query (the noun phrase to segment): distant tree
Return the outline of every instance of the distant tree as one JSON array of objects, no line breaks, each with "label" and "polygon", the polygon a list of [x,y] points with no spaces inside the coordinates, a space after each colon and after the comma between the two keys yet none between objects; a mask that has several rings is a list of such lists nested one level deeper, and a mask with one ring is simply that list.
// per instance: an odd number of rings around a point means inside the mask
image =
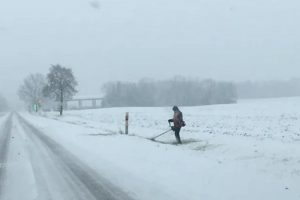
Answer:
[{"label": "distant tree", "polygon": [[35,107],[35,111],[39,110],[37,108],[41,106],[42,102],[44,102],[45,98],[45,97],[43,94],[43,90],[46,85],[46,78],[41,74],[32,74],[30,75],[24,79],[23,83],[20,87],[18,93],[20,99],[25,102],[26,105],[32,109],[34,105]]},{"label": "distant tree", "polygon": [[44,89],[44,94],[49,97],[53,98],[57,101],[60,102],[59,110],[61,116],[63,113],[63,109],[64,101],[68,99],[71,99],[77,92],[76,88],[77,84],[77,82],[75,78],[71,69],[70,68],[66,68],[59,65],[53,65],[50,69],[50,71],[47,76],[47,80],[48,82]]},{"label": "distant tree", "polygon": [[0,112],[6,111],[8,109],[8,105],[6,100],[1,94],[0,97]]}]

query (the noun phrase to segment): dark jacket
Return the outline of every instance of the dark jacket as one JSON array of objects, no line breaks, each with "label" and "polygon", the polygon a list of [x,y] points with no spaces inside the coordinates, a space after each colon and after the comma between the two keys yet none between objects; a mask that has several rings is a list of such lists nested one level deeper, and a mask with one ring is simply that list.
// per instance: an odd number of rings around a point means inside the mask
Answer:
[{"label": "dark jacket", "polygon": [[182,126],[183,117],[182,112],[178,110],[179,111],[175,111],[174,113],[173,120],[172,120],[174,124],[174,127],[177,128],[181,128]]}]

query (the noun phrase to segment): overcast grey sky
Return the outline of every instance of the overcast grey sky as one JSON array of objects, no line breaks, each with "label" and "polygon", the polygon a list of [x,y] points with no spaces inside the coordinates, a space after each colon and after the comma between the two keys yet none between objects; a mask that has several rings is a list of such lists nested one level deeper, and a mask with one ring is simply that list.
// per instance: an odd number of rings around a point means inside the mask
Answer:
[{"label": "overcast grey sky", "polygon": [[79,90],[81,94],[97,94],[102,83],[111,80],[130,80],[135,81],[144,77],[163,79],[179,75],[191,77],[208,78],[227,80],[254,80],[287,79],[300,76],[300,0],[146,0],[103,0],[99,1],[79,0],[0,0],[0,92],[13,98],[21,82],[28,74],[37,72],[46,74],[51,64],[60,64],[67,67],[71,67],[80,84]]}]

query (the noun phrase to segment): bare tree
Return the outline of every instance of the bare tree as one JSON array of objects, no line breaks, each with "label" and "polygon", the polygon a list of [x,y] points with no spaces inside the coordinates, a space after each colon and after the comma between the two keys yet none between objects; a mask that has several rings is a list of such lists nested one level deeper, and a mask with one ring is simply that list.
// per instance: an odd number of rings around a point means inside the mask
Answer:
[{"label": "bare tree", "polygon": [[63,109],[64,101],[67,99],[71,99],[77,92],[76,88],[77,84],[77,82],[75,78],[71,69],[63,67],[59,65],[53,65],[50,69],[50,71],[47,76],[48,83],[44,89],[44,93],[45,95],[50,97],[55,98],[55,100],[60,102],[60,106],[59,110],[61,116],[63,113]]},{"label": "bare tree", "polygon": [[25,102],[25,104],[31,108],[34,106],[35,106],[35,111],[37,111],[39,107],[41,107],[42,102],[46,99],[45,98],[43,94],[43,90],[46,85],[46,78],[41,74],[32,74],[25,78],[23,83],[20,87],[18,93],[20,99]]}]

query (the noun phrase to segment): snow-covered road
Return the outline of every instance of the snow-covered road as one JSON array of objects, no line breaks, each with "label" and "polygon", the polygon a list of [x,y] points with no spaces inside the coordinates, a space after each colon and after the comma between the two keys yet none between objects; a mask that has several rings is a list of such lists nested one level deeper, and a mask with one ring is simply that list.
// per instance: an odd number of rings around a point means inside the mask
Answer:
[{"label": "snow-covered road", "polygon": [[31,200],[35,199],[40,200],[82,200],[86,199],[93,200],[128,200],[132,199],[124,192],[102,177],[100,173],[92,169],[58,143],[39,130],[18,114],[10,114],[2,124],[0,136],[0,161],[1,165],[0,172],[0,186],[1,191],[0,196],[0,200]]}]

